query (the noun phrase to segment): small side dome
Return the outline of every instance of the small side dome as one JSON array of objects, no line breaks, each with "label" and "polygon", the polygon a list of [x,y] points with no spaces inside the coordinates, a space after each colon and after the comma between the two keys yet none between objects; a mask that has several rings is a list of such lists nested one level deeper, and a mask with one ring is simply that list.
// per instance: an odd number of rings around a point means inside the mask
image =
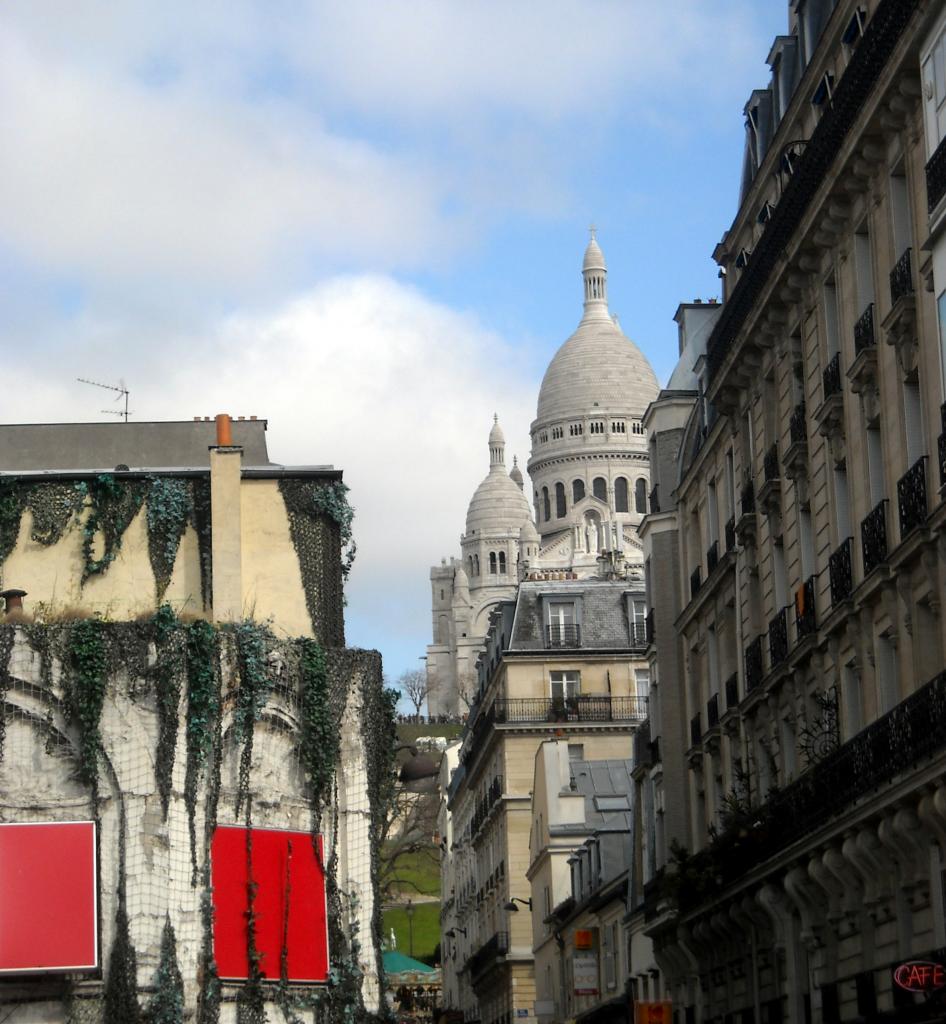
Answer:
[{"label": "small side dome", "polygon": [[498,414],[494,414],[494,423],[489,435],[489,443],[490,447],[497,446],[505,446],[505,440],[504,434],[498,422]]},{"label": "small side dome", "polygon": [[509,476],[517,485],[521,491],[524,487],[524,480],[521,471],[518,467],[517,456],[514,456],[514,464]]},{"label": "small side dome", "polygon": [[591,228],[591,236],[584,255],[582,268],[583,272],[591,270],[606,271],[606,265],[603,253],[596,239],[595,229]]},{"label": "small side dome", "polygon": [[528,544],[540,544],[540,537],[533,522],[530,518],[523,525],[520,530],[519,537],[520,546],[524,546]]}]

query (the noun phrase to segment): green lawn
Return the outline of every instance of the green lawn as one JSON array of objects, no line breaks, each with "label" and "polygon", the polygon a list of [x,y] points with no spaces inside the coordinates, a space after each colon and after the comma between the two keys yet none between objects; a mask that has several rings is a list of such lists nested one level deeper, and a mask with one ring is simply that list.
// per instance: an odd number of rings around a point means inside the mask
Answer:
[{"label": "green lawn", "polygon": [[[439,848],[431,843],[431,850],[414,850],[403,853],[397,858],[396,869],[397,880],[392,883],[392,889],[399,891],[405,900],[416,895],[440,896],[440,873]],[[385,862],[385,854],[382,850],[381,861]]]},{"label": "green lawn", "polygon": [[[409,926],[407,912],[401,907],[384,908],[382,917],[384,938],[389,942],[391,929],[394,929],[398,950],[417,959],[433,964],[433,954],[440,940],[440,902],[415,905],[412,921],[412,930]],[[411,950],[411,929],[413,933],[413,954]]]},{"label": "green lawn", "polygon": [[451,739],[458,738],[462,731],[463,725],[459,723],[439,724],[427,725],[429,724],[397,723],[397,732],[399,743],[413,743],[420,737],[442,736]]}]

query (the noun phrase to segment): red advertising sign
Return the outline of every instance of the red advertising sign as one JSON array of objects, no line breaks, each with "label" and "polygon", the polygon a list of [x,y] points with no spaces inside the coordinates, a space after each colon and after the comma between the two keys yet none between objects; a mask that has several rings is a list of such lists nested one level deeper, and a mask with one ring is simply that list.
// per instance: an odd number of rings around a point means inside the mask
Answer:
[{"label": "red advertising sign", "polygon": [[248,945],[249,883],[254,883],[253,913],[256,951],[260,957],[259,968],[264,978],[279,981],[283,952],[286,956],[288,980],[295,982],[326,982],[328,977],[328,945],[325,876],[322,864],[322,837],[318,837],[318,857],[310,833],[282,830],[219,826],[210,846],[214,913],[214,954],[221,979],[246,979],[249,975]]},{"label": "red advertising sign", "polygon": [[98,930],[96,832],[94,822],[58,822],[54,823],[0,823],[0,973],[16,973],[96,970],[98,966]]},{"label": "red advertising sign", "polygon": [[893,980],[901,988],[909,992],[931,992],[946,987],[946,967],[939,963],[928,961],[908,961],[895,968],[893,974]]}]

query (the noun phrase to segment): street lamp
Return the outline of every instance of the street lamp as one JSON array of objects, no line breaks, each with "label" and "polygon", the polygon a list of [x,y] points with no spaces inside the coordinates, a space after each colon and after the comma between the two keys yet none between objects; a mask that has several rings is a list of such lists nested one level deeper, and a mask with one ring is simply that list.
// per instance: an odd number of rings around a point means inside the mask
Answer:
[{"label": "street lamp", "polygon": [[411,900],[409,898],[405,907],[405,912],[407,917],[409,930],[409,956],[413,957],[413,930],[412,923],[415,910]]},{"label": "street lamp", "polygon": [[509,912],[518,912],[518,908],[517,903],[521,903],[522,905],[527,906],[531,911],[532,907],[532,902],[531,898],[524,900],[513,896],[504,906],[504,909]]}]

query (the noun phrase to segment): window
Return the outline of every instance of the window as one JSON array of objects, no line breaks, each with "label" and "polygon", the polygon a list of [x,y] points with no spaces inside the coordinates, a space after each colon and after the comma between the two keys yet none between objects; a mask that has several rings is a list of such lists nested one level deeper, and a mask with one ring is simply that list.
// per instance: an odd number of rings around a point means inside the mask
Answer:
[{"label": "window", "polygon": [[594,478],[592,487],[594,497],[604,502],[607,502],[607,483],[605,478],[599,477]]},{"label": "window", "polygon": [[506,555],[504,551],[500,551],[498,556],[499,560],[499,574],[506,574]]},{"label": "window", "polygon": [[497,559],[496,552],[489,552],[489,573],[494,576],[497,572]]},{"label": "window", "polygon": [[650,673],[649,669],[637,669],[635,672],[635,684],[636,696],[640,698],[648,698],[650,687]]},{"label": "window", "polygon": [[551,671],[550,676],[550,694],[553,700],[557,699],[561,700],[576,697],[580,694],[580,673],[576,671]]},{"label": "window", "polygon": [[552,427],[551,434],[553,440],[560,439],[563,437],[563,428],[560,426]]},{"label": "window", "polygon": [[574,602],[555,601],[548,604],[548,618],[549,642],[553,645],[560,645],[574,642],[577,638],[577,610]]},{"label": "window", "polygon": [[619,513],[626,513],[629,511],[628,498],[628,484],[626,478],[620,477],[615,480],[614,486],[615,502],[615,511]]},{"label": "window", "polygon": [[548,487],[542,487],[542,505],[543,517],[546,522],[551,519],[551,508]]},{"label": "window", "polygon": [[603,435],[605,432],[605,423],[602,421],[592,421],[589,425],[589,433],[594,434]]},{"label": "window", "polygon": [[618,434],[626,434],[626,425],[624,421],[612,421],[611,426],[611,432]]},{"label": "window", "polygon": [[555,484],[556,518],[564,518],[566,514],[566,501],[564,484],[560,482]]},{"label": "window", "polygon": [[829,71],[823,75],[812,97],[812,105],[816,106],[822,106],[826,103],[829,103],[832,97],[834,89],[834,75]]},{"label": "window", "polygon": [[585,485],[583,480],[579,479],[575,479],[572,484],[573,499],[572,497],[573,504],[576,504],[585,498]]},{"label": "window", "polygon": [[838,313],[837,291],[833,278],[824,284],[823,291],[824,334],[827,357],[827,363],[839,350]]},{"label": "window", "polygon": [[924,119],[927,136],[927,155],[931,157],[946,134],[946,26],[944,26],[922,62],[924,109]]},{"label": "window", "polygon": [[579,436],[583,435],[583,424],[580,422],[569,424],[569,432],[570,436]]},{"label": "window", "polygon": [[635,484],[635,511],[639,514],[645,514],[647,509],[646,506],[647,497],[646,492],[646,481],[642,478],[638,478]]},{"label": "window", "polygon": [[645,435],[645,430],[642,423],[638,421],[633,421],[631,426],[632,430],[632,433],[639,435]]},{"label": "window", "polygon": [[863,8],[857,8],[855,11],[842,36],[842,42],[846,45],[853,48],[863,35],[866,22],[866,13]]},{"label": "window", "polygon": [[472,555],[468,557],[469,571],[469,576],[472,577],[474,576],[474,560]]}]

